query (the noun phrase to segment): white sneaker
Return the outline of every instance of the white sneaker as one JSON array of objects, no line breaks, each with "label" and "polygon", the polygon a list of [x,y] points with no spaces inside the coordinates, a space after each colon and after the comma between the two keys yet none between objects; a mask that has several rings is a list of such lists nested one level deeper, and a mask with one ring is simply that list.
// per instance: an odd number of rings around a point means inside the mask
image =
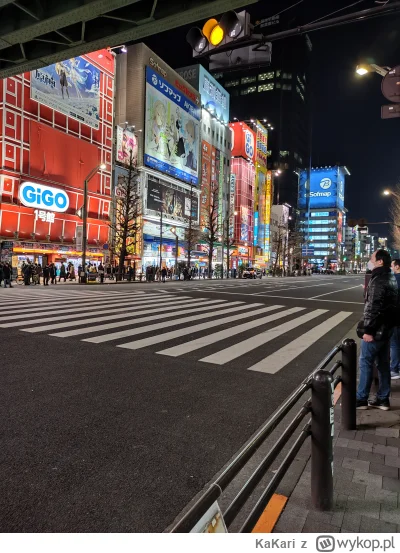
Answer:
[{"label": "white sneaker", "polygon": [[391,373],[391,380],[395,380],[400,379],[400,373],[392,372]]}]

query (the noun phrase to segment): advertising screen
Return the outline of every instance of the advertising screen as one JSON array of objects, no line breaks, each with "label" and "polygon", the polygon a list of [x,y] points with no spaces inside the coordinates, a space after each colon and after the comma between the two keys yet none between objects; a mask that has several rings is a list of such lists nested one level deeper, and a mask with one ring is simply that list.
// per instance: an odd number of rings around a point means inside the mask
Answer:
[{"label": "advertising screen", "polygon": [[254,163],[256,158],[256,133],[249,127],[244,123],[232,123],[230,126],[232,133],[232,155],[236,157],[242,157],[251,161]]},{"label": "advertising screen", "polygon": [[201,101],[203,106],[221,120],[227,124],[229,121],[229,110],[230,98],[229,94],[214,78],[213,76],[200,65],[199,68],[199,91],[201,95]]},{"label": "advertising screen", "polygon": [[144,165],[165,173],[183,181],[196,185],[198,184],[199,160],[200,109],[177,89],[171,85],[151,68],[146,67],[146,120]]},{"label": "advertising screen", "polygon": [[[166,218],[179,221],[186,222],[190,215],[191,204],[190,191],[181,189],[179,190],[172,188],[166,184],[154,180],[149,177],[147,189],[147,213],[152,212],[158,215],[162,211]],[[198,218],[198,196],[194,193],[192,201],[192,216],[196,222]]]},{"label": "advertising screen", "polygon": [[[336,207],[343,209],[344,203],[345,176],[341,168],[335,167],[311,169],[311,177],[309,180],[309,171],[305,170],[301,171],[299,181],[299,187],[298,206],[300,209],[315,208],[323,208]],[[309,207],[307,205],[309,198]]]},{"label": "advertising screen", "polygon": [[177,70],[180,76],[200,92],[202,106],[217,117],[217,119],[221,120],[227,124],[229,120],[230,98],[229,94],[201,64],[191,65]]},{"label": "advertising screen", "polygon": [[138,155],[138,142],[136,137],[134,133],[118,125],[117,130],[117,140],[116,157],[116,161],[129,166],[132,154],[132,164],[137,167]]},{"label": "advertising screen", "polygon": [[100,109],[100,70],[82,57],[76,57],[65,61],[59,62],[31,72],[31,99],[43,104],[81,122],[95,129],[99,129]]}]

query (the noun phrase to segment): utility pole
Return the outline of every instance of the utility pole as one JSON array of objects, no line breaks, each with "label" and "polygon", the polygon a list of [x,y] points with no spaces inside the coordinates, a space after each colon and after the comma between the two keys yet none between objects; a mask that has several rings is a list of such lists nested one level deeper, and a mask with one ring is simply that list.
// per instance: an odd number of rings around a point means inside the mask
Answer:
[{"label": "utility pole", "polygon": [[188,238],[189,238],[188,243],[188,270],[190,274],[191,268],[191,260],[192,238],[192,226],[193,208],[192,204],[193,196],[193,185],[191,182],[190,191],[190,215],[189,219]]},{"label": "utility pole", "polygon": [[226,239],[227,259],[227,278],[229,278],[230,264],[230,216],[229,218],[230,212],[229,207],[228,207],[226,219]]}]

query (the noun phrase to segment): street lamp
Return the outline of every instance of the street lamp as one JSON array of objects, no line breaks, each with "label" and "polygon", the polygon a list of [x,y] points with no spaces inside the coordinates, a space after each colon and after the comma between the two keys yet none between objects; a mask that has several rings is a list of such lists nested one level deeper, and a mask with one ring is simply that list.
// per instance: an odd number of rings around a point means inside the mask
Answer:
[{"label": "street lamp", "polygon": [[81,279],[81,283],[86,283],[87,279],[86,274],[86,258],[87,236],[87,208],[88,184],[89,182],[99,170],[106,170],[106,163],[102,163],[97,166],[89,173],[84,182],[83,206],[81,207],[82,218],[82,267],[83,275]]},{"label": "street lamp", "polygon": [[393,196],[399,199],[400,199],[400,194],[399,194],[395,192],[390,189],[386,189],[383,191],[383,195],[388,196],[392,195]]},{"label": "street lamp", "polygon": [[374,64],[368,64],[365,63],[357,65],[356,69],[356,73],[361,76],[363,76],[368,73],[372,72],[376,72],[377,73],[383,77],[387,74],[390,69],[390,68],[386,67],[382,67],[378,65]]}]

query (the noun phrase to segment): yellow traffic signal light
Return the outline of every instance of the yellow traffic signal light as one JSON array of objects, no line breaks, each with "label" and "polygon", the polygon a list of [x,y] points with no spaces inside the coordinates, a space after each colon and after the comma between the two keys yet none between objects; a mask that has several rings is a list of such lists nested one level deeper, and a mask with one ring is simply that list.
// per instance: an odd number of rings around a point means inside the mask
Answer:
[{"label": "yellow traffic signal light", "polygon": [[218,46],[222,41],[224,37],[224,32],[216,19],[209,19],[204,25],[202,30],[203,34],[207,39],[212,46]]},{"label": "yellow traffic signal light", "polygon": [[252,27],[250,23],[250,17],[248,12],[244,11],[237,13],[232,10],[225,13],[221,16],[220,21],[214,18],[210,18],[204,25],[202,29],[195,27],[191,28],[186,37],[187,41],[194,51],[194,57],[198,57],[198,55],[204,55],[229,43],[250,37],[252,32]]}]

